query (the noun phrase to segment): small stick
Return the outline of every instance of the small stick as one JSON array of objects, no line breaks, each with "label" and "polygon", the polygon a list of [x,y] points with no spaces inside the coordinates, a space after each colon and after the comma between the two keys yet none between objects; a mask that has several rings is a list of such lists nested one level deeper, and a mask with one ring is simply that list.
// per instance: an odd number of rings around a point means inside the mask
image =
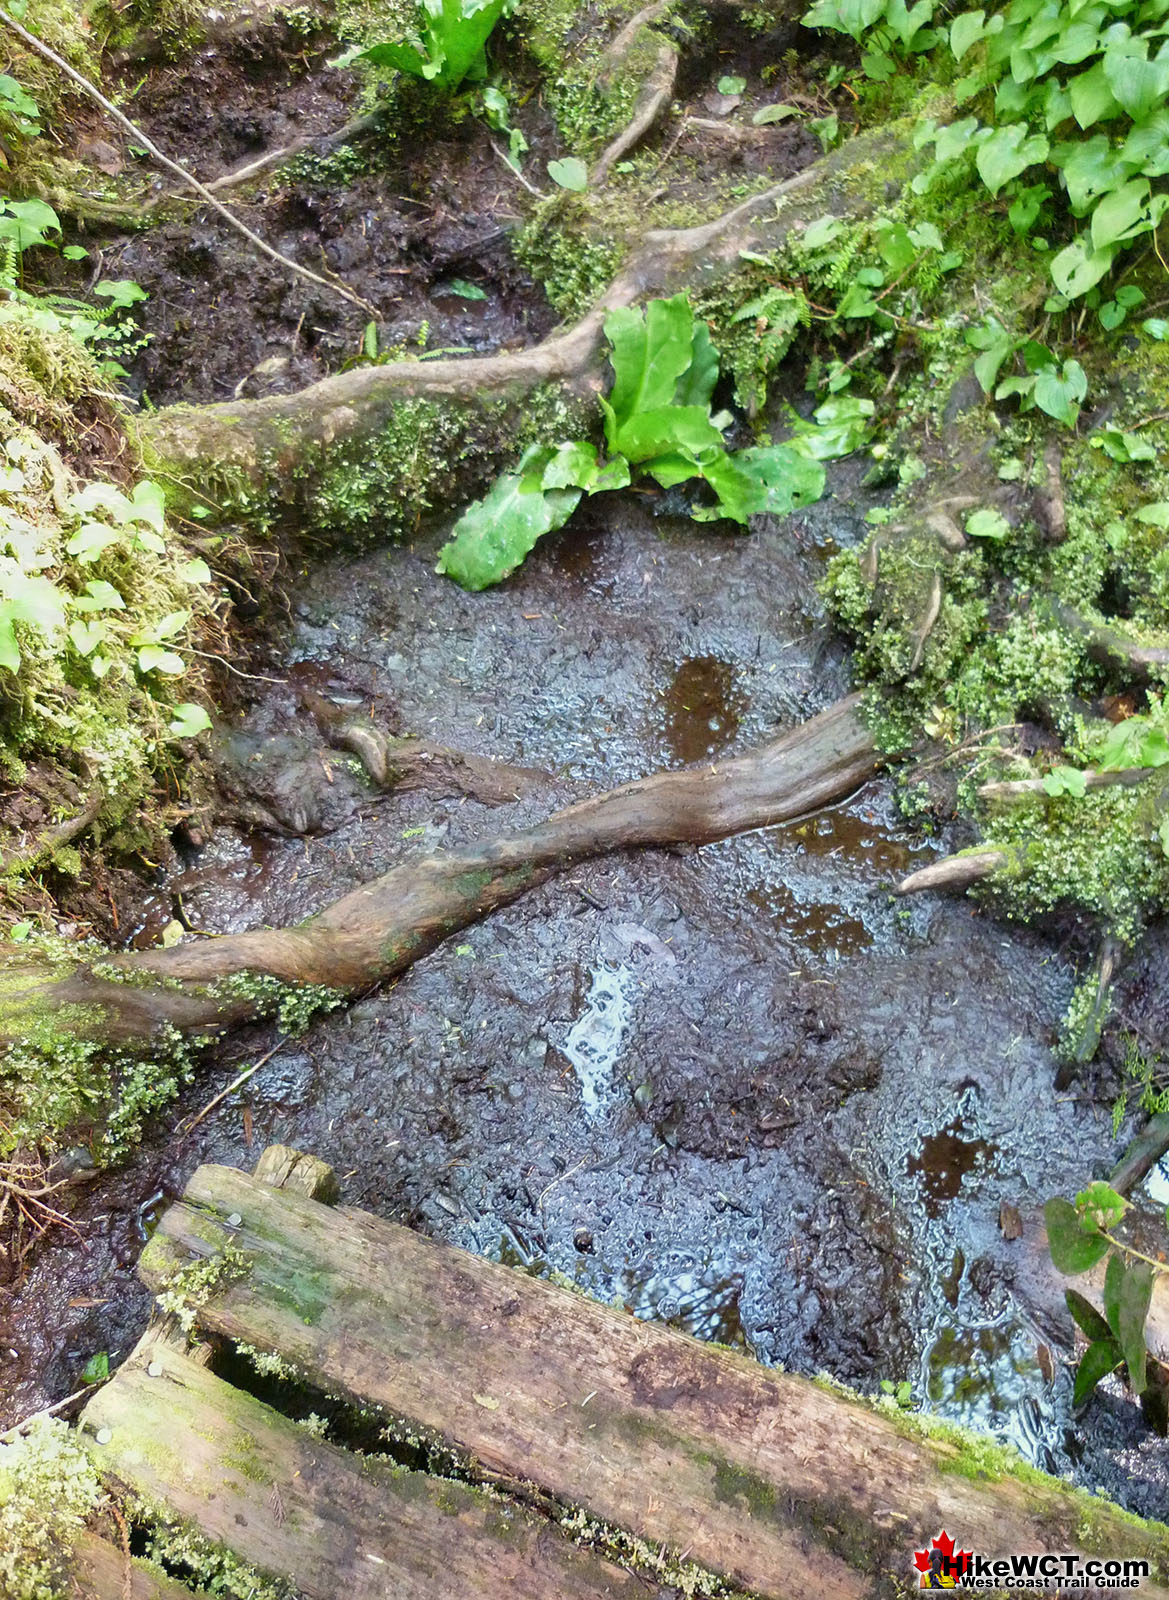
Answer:
[{"label": "small stick", "polygon": [[376,308],[342,284],[323,277],[278,252],[245,224],[187,169],[164,154],[137,125],[132,122],[93,84],[46,44],[28,31],[4,10],[0,9],[0,22],[35,52],[52,63],[117,122],[157,161],[210,204],[230,225],[265,255],[298,276],[334,292],[375,318],[378,314]]},{"label": "small stick", "polygon": [[26,1429],[43,1418],[51,1418],[79,1399],[93,1392],[100,1385],[96,1384],[88,1384],[61,1400],[28,1416],[4,1432],[0,1434],[0,1445],[12,1442]]},{"label": "small stick", "polygon": [[288,1042],[287,1037],[283,1037],[261,1057],[208,1102],[182,1131],[181,1138],[185,1139],[220,1103],[244,1084]]}]

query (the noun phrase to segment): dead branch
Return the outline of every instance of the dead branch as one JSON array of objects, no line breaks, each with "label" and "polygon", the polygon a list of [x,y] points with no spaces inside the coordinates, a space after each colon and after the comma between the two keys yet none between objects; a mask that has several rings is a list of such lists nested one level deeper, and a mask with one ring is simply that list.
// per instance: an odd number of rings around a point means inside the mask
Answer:
[{"label": "dead branch", "polygon": [[82,810],[74,817],[48,828],[22,850],[10,852],[7,856],[0,857],[0,873],[14,874],[26,871],[55,850],[72,842],[88,829],[100,813],[105,797],[103,788],[98,784],[92,790]]},{"label": "dead branch", "polygon": [[[991,781],[980,785],[977,792],[980,798],[992,802],[1003,802],[1007,803],[1047,793],[1044,779],[1040,778],[1003,781]],[[1128,769],[1112,772],[1085,772],[1084,776],[1086,789],[1096,789],[1118,785],[1127,786],[1139,784],[1163,769],[1146,767]]]},{"label": "dead branch", "polygon": [[894,892],[900,896],[926,891],[964,889],[996,872],[1007,864],[1008,857],[1002,850],[988,850],[965,852],[944,858],[908,875],[896,886]]},{"label": "dead branch", "polygon": [[1082,639],[1089,655],[1103,666],[1115,670],[1119,667],[1131,681],[1146,682],[1152,669],[1169,666],[1169,646],[1145,644],[1134,639],[1120,627],[1099,619],[1086,617],[1074,608],[1060,601],[1052,601],[1052,612],[1062,626]]}]

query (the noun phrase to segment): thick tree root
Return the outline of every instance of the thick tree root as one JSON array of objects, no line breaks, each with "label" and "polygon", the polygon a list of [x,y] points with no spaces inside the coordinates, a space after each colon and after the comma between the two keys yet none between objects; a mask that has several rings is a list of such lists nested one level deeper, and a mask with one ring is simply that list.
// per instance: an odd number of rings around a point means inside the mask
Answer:
[{"label": "thick tree root", "polygon": [[654,775],[569,806],[535,828],[476,847],[434,854],[399,866],[295,927],[219,937],[82,964],[64,975],[9,959],[0,966],[0,1040],[17,1043],[55,1014],[68,1014],[71,1033],[113,1043],[143,1042],[169,1028],[203,1036],[254,1017],[262,1011],[261,986],[224,981],[258,976],[297,986],[321,986],[358,994],[397,975],[454,933],[576,862],[620,849],[706,842],[795,817],[846,796],[878,770],[883,760],[859,715],[859,697],[852,696],[753,752],[717,764]]},{"label": "thick tree root", "polygon": [[138,434],[151,462],[192,484],[228,484],[277,499],[302,493],[306,464],[320,460],[323,453],[358,447],[384,433],[402,402],[425,397],[473,406],[489,402],[511,403],[519,416],[525,398],[544,385],[559,385],[579,395],[597,392],[604,320],[611,309],[637,304],[648,297],[709,286],[739,268],[741,250],[772,251],[826,209],[855,218],[872,209],[872,192],[861,176],[885,165],[900,146],[885,135],[864,135],[710,222],[686,229],[648,231],[630,260],[586,316],[569,329],[525,350],[469,359],[404,360],[338,373],[295,394],[193,407],[172,406],[139,419]]},{"label": "thick tree root", "polygon": [[603,187],[614,165],[639,143],[653,126],[672,100],[679,66],[678,52],[671,44],[662,45],[653,71],[644,85],[629,123],[610,143],[596,162],[589,176],[590,186],[596,189]]}]

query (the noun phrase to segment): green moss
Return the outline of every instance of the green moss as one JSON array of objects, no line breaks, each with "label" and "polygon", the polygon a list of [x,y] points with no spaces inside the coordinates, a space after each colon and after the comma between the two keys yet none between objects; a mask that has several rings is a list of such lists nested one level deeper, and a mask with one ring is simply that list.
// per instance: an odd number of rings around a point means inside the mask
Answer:
[{"label": "green moss", "polygon": [[213,1253],[189,1261],[169,1276],[156,1298],[157,1307],[165,1313],[174,1316],[186,1333],[190,1334],[195,1326],[199,1310],[216,1292],[251,1275],[252,1259],[230,1240],[221,1228],[217,1228],[213,1243]]},{"label": "green moss", "polygon": [[89,1517],[106,1499],[94,1465],[80,1437],[60,1421],[43,1417],[0,1448],[0,1590],[8,1600],[63,1600],[74,1591],[69,1574],[69,1559],[74,1541]]}]

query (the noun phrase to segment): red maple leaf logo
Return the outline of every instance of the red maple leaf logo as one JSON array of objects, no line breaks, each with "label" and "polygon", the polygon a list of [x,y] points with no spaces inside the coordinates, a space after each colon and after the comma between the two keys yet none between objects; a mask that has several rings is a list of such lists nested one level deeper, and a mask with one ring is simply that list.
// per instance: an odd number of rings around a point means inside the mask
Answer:
[{"label": "red maple leaf logo", "polygon": [[972,1559],[972,1551],[956,1550],[954,1541],[944,1528],[932,1541],[930,1548],[914,1551],[914,1566],[922,1575],[940,1570],[939,1575],[952,1579],[968,1570]]}]

